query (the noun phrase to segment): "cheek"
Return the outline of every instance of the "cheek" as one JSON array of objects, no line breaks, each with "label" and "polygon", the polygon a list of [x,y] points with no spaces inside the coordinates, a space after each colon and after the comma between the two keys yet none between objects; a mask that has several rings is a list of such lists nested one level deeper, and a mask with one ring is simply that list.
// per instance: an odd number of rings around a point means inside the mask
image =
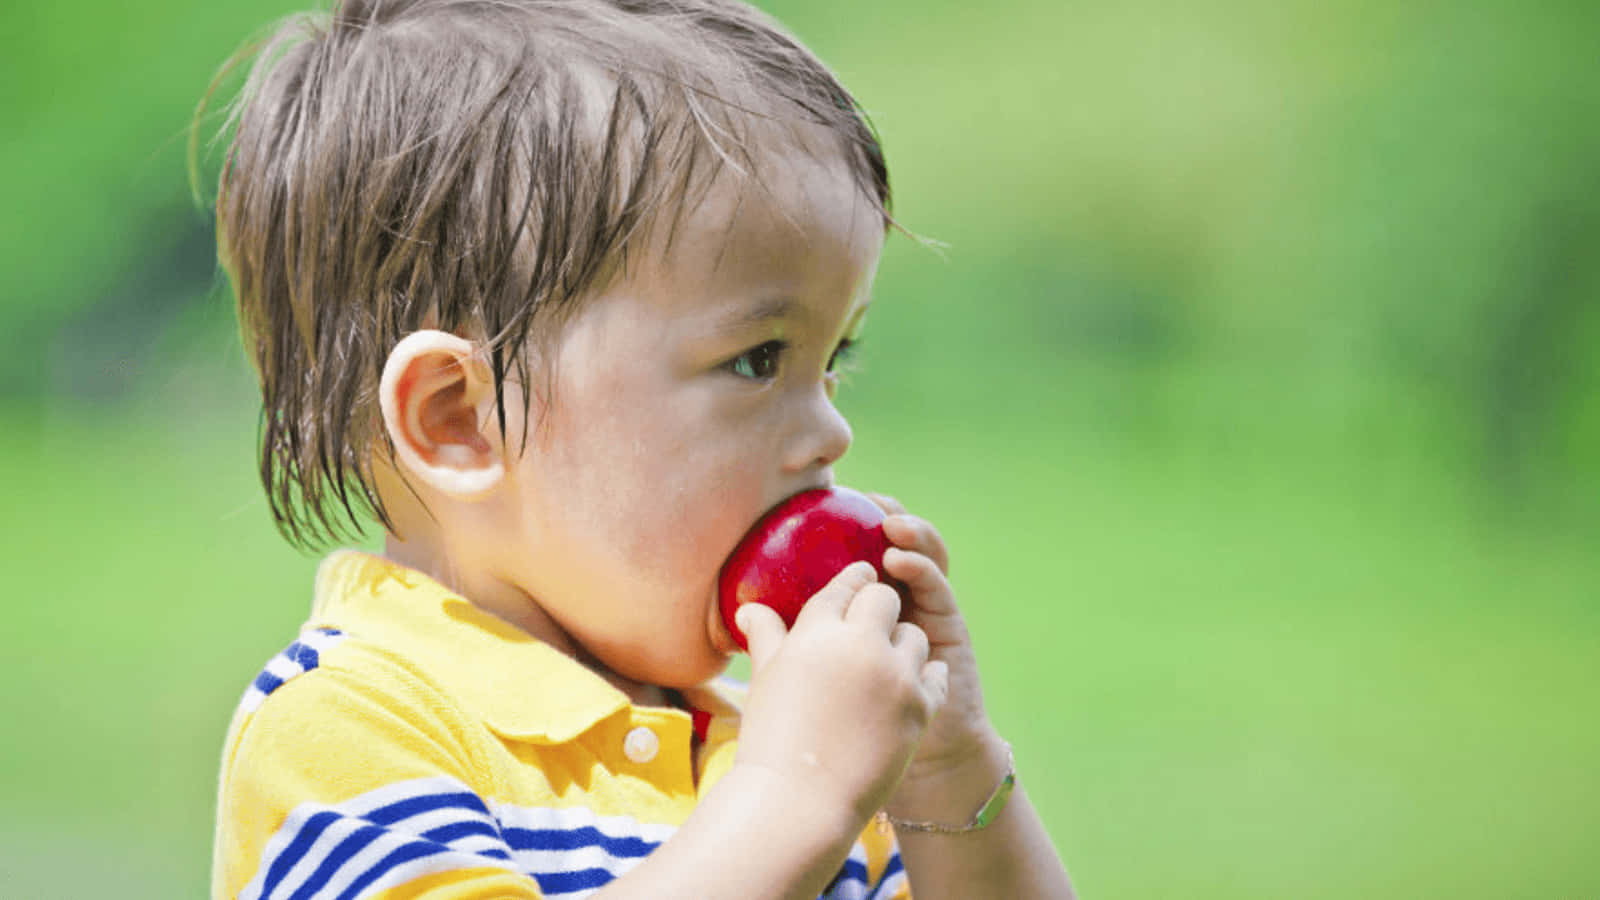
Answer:
[{"label": "cheek", "polygon": [[662,372],[596,367],[565,380],[533,489],[549,541],[571,565],[607,568],[607,576],[660,592],[699,592],[711,585],[726,555],[771,499],[775,468],[762,436],[777,433],[770,423],[754,421],[748,410],[731,407],[710,384],[676,384]]},{"label": "cheek", "polygon": [[557,539],[591,564],[625,568],[614,575],[663,587],[684,587],[714,575],[723,555],[748,525],[746,506],[761,502],[760,485],[751,486],[749,474],[739,471],[740,463],[709,442],[697,438],[692,416],[661,415],[662,410],[608,410],[609,415],[591,417],[587,427],[567,429],[568,439],[550,442],[541,481],[545,487],[538,502],[546,511],[546,521],[559,522]]},{"label": "cheek", "polygon": [[619,550],[640,576],[659,585],[699,589],[701,581],[713,577],[727,551],[749,523],[742,521],[743,510],[751,502],[740,495],[752,493],[746,486],[750,479],[708,454],[670,452],[639,457],[631,471],[633,478],[612,484],[611,498]]}]

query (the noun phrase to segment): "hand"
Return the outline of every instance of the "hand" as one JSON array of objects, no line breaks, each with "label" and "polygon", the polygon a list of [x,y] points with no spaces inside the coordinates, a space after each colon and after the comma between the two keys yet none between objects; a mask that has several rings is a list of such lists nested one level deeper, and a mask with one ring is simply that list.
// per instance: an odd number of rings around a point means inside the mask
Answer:
[{"label": "hand", "polygon": [[847,809],[857,829],[888,800],[925,730],[945,699],[947,678],[945,662],[929,660],[929,639],[917,625],[899,622],[901,599],[893,588],[877,582],[872,566],[860,561],[845,568],[804,607],[790,631],[772,609],[753,603],[739,609],[736,622],[748,638],[753,674],[735,765],[761,766],[779,775],[807,802],[833,802]]},{"label": "hand", "polygon": [[[941,534],[928,522],[907,512],[903,505],[890,496],[869,494],[888,516],[883,527],[893,547],[884,556],[884,569],[907,587],[908,602],[901,618],[920,627],[929,640],[929,660],[944,664],[947,672],[947,700],[920,743],[899,791],[891,803],[898,815],[901,809],[929,810],[942,807],[937,798],[919,796],[951,786],[998,781],[992,770],[1004,771],[1004,745],[987,718],[971,637],[948,580],[949,554]],[[950,798],[956,808],[965,808],[967,797]],[[906,818],[934,818],[938,816],[909,814]],[[973,810],[985,798],[982,794],[973,801]]]}]

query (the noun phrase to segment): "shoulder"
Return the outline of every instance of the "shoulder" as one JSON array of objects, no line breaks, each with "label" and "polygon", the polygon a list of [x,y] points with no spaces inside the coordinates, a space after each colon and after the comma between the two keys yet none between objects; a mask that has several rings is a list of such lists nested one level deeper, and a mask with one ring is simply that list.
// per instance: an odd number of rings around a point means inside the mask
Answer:
[{"label": "shoulder", "polygon": [[320,667],[324,655],[346,641],[347,636],[343,631],[329,627],[304,629],[298,638],[277,654],[266,664],[249,685],[239,703],[238,713],[248,715],[258,710],[267,698],[288,682]]},{"label": "shoulder", "polygon": [[[340,834],[336,846],[357,832],[419,822],[474,835],[493,826],[481,794],[487,766],[480,725],[416,668],[352,636],[329,629],[309,629],[268,662],[244,692],[230,730],[221,767],[214,852],[214,889],[227,897],[239,894],[250,880],[259,896],[272,896],[273,871],[328,865],[339,853],[322,845]],[[417,845],[438,862],[454,858],[433,844]],[[382,837],[392,852],[401,852],[411,838]],[[503,861],[484,862],[474,854],[462,864],[500,866]]]},{"label": "shoulder", "polygon": [[331,628],[307,628],[260,670],[242,696],[233,720],[223,763],[224,781],[241,766],[294,765],[315,756],[318,770],[336,761],[322,754],[337,748],[336,758],[370,765],[376,757],[394,753],[430,760],[437,765],[470,765],[477,755],[474,745],[479,723],[418,667],[353,635]]}]

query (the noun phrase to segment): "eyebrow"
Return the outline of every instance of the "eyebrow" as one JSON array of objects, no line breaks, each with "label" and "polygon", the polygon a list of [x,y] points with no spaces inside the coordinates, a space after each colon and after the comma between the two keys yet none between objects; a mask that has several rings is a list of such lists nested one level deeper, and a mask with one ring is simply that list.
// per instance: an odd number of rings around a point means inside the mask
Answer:
[{"label": "eyebrow", "polygon": [[809,317],[809,310],[792,296],[784,295],[764,298],[750,305],[742,304],[737,308],[718,318],[713,327],[717,333],[728,334],[741,332],[775,320],[790,318],[800,314],[804,317]]},{"label": "eyebrow", "polygon": [[[721,335],[738,334],[761,326],[769,322],[797,318],[809,322],[814,316],[812,309],[788,294],[764,298],[754,303],[731,310],[717,319],[712,326],[714,333]],[[870,295],[845,324],[853,331],[873,303]]]}]

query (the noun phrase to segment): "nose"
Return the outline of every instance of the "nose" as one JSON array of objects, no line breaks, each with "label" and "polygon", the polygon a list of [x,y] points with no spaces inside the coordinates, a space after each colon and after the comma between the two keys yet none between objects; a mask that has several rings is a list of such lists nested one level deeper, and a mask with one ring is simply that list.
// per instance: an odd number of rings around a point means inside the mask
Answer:
[{"label": "nose", "polygon": [[808,398],[800,424],[792,434],[785,455],[785,469],[795,472],[803,472],[815,468],[826,468],[842,457],[851,445],[853,435],[847,420],[835,407],[831,397],[821,390]]}]

